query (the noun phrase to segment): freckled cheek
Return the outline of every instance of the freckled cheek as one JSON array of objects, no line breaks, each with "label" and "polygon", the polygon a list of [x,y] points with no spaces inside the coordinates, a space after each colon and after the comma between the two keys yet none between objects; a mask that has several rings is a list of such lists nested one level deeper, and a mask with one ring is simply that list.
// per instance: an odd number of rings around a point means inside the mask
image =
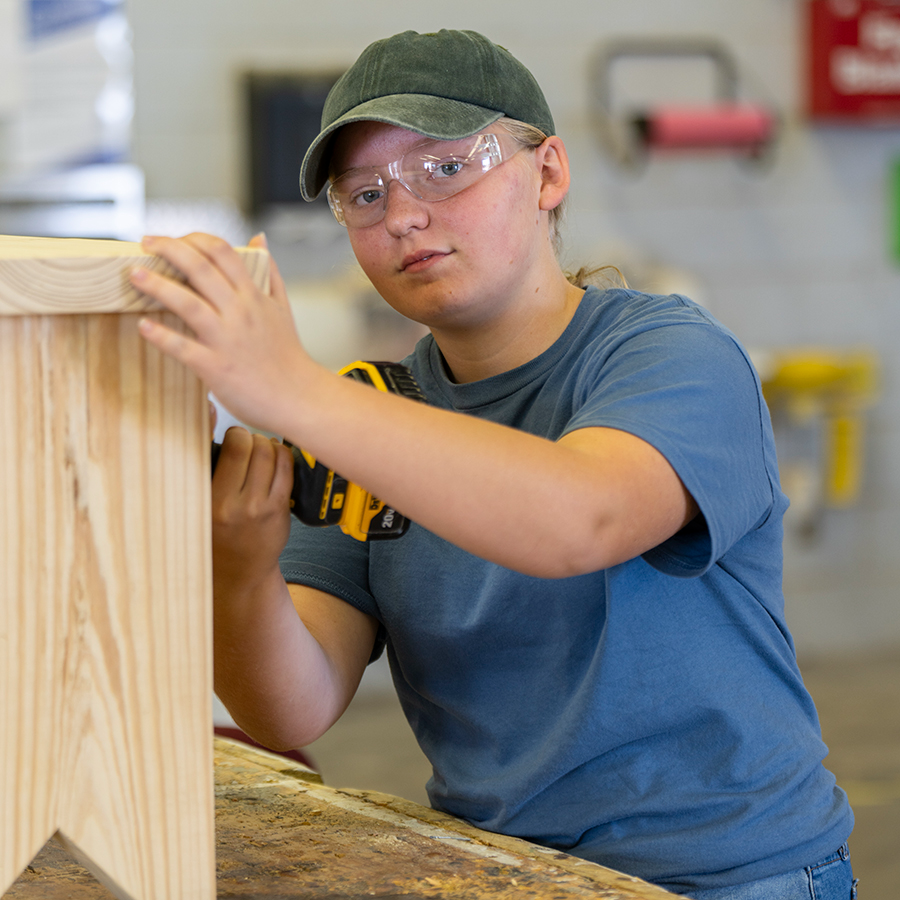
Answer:
[{"label": "freckled cheek", "polygon": [[351,238],[351,247],[361,268],[371,278],[377,277],[378,273],[386,271],[386,263],[389,257],[382,247],[375,241],[362,236]]}]

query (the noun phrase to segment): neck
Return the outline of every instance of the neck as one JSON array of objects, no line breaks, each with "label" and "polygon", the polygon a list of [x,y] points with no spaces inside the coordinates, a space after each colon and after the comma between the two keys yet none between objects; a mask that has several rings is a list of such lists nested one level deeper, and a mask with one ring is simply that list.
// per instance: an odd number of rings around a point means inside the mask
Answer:
[{"label": "neck", "polygon": [[469,383],[509,371],[534,359],[550,347],[561,335],[570,322],[583,296],[583,290],[570,284],[560,270],[558,279],[535,290],[526,301],[519,301],[504,314],[492,321],[461,329],[445,328],[432,328],[432,333],[440,349],[452,379],[457,383]]}]

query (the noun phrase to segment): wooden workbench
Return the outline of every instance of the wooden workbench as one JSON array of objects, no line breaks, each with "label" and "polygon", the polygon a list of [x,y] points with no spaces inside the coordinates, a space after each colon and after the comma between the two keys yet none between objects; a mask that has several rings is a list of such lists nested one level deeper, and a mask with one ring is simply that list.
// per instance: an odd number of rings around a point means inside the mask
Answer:
[{"label": "wooden workbench", "polygon": [[[224,739],[215,740],[215,772],[218,898],[253,900],[348,900],[355,898],[448,898],[452,900],[571,900],[596,897],[605,900],[664,900],[674,895],[638,879],[521,840],[489,834],[443,814],[385,794],[344,790],[324,786],[316,773],[285,758]],[[6,894],[4,900],[110,900],[107,890],[52,840]]]}]

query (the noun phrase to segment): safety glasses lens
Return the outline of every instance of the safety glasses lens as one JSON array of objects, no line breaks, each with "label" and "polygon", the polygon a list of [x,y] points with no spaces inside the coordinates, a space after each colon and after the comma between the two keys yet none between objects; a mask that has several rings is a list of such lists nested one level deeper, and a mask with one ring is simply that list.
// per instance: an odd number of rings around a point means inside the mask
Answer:
[{"label": "safety glasses lens", "polygon": [[360,168],[348,171],[334,181],[328,188],[328,200],[339,223],[352,227],[364,227],[380,220],[385,213],[385,197],[389,181],[397,180],[419,199],[432,202],[449,198],[474,184],[480,177],[504,161],[496,135],[478,135],[459,141],[434,141],[417,146],[402,157],[385,167]]}]

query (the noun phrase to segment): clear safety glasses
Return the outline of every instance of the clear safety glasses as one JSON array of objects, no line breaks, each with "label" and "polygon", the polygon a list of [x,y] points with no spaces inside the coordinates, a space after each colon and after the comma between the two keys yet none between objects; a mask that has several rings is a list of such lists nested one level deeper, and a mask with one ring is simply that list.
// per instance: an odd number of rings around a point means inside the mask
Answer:
[{"label": "clear safety glasses", "polygon": [[386,210],[387,192],[390,182],[396,180],[420,200],[431,202],[444,200],[459,193],[472,185],[488,172],[516,153],[522,146],[517,144],[511,153],[503,154],[498,136],[491,134],[481,134],[455,141],[431,141],[419,145],[397,160],[385,166],[351,169],[332,182],[327,191],[328,200],[337,221],[346,227],[361,228],[375,224],[383,218]]}]

